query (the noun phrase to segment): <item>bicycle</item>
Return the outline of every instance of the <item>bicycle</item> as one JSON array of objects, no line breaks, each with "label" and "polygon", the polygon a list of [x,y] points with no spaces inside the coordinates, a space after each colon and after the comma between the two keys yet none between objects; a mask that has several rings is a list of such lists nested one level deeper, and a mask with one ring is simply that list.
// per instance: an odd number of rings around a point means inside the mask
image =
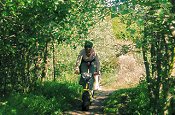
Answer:
[{"label": "bicycle", "polygon": [[82,78],[84,79],[85,83],[85,87],[83,88],[82,101],[82,110],[84,111],[88,111],[89,110],[89,106],[91,105],[93,93],[92,92],[94,91],[90,90],[90,81],[93,77],[91,72],[90,74],[89,71],[86,73],[82,73]]}]

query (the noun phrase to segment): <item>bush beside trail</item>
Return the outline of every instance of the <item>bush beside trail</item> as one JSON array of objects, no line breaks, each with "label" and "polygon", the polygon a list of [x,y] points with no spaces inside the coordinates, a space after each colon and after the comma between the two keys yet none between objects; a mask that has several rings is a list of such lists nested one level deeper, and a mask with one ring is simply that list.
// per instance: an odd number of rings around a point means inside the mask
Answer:
[{"label": "bush beside trail", "polygon": [[0,103],[0,114],[5,115],[21,115],[25,113],[26,115],[37,114],[51,114],[53,115],[62,114],[62,112],[66,110],[70,110],[74,104],[75,103],[79,101],[81,93],[81,87],[75,83],[74,84],[70,83],[49,82],[45,82],[42,84],[38,84],[38,85],[35,90],[27,94],[15,93],[11,95],[4,101]]}]

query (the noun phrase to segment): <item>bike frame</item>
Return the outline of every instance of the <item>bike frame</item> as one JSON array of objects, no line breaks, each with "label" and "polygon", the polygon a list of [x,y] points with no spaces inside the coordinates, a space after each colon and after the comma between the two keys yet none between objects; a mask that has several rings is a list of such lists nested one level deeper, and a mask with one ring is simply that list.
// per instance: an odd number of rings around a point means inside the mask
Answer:
[{"label": "bike frame", "polygon": [[[82,75],[82,76],[85,81],[85,88],[83,88],[83,91],[92,91],[89,89],[90,81],[93,77],[92,75],[88,75],[88,78],[86,75]],[[89,72],[88,74],[90,74]],[[87,78],[86,79],[86,77],[87,77]]]}]

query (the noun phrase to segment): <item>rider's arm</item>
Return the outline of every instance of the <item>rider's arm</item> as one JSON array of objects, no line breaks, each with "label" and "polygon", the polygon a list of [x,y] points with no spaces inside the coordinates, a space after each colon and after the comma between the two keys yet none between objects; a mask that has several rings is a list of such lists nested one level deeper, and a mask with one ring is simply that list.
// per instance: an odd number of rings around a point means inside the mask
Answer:
[{"label": "rider's arm", "polygon": [[75,66],[75,70],[79,69],[79,65],[80,65],[83,54],[83,50],[81,50],[77,58],[76,65]]}]

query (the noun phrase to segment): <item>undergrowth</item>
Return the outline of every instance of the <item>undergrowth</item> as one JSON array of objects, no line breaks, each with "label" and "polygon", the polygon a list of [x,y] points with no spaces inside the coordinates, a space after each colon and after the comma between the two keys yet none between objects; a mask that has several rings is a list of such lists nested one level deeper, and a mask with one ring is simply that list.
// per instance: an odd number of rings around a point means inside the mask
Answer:
[{"label": "undergrowth", "polygon": [[117,90],[111,94],[108,98],[104,103],[105,107],[104,108],[104,112],[107,114],[127,115],[138,115],[142,114],[146,115],[149,114],[149,101],[146,94],[147,94],[145,86],[145,84],[141,84],[134,88],[123,89]]},{"label": "undergrowth", "polygon": [[0,107],[0,115],[39,115],[37,114],[44,115],[55,115],[62,114],[62,112],[66,110],[69,110],[73,107],[71,106],[76,104],[80,99],[81,91],[81,87],[75,83],[70,83],[66,82],[62,83],[56,82],[45,82],[42,84],[38,84],[35,90],[29,93],[25,94],[16,93],[12,94],[3,102],[1,102]]}]

